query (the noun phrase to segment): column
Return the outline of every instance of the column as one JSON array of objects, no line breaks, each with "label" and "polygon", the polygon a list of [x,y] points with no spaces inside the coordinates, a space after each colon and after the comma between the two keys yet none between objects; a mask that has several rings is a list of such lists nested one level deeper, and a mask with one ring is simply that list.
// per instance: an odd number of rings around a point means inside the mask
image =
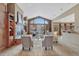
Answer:
[{"label": "column", "polygon": [[72,30],[72,23],[70,23],[70,30]]},{"label": "column", "polygon": [[29,35],[30,31],[30,21],[28,21],[28,30],[27,32]]},{"label": "column", "polygon": [[65,22],[64,25],[64,30],[67,30],[67,26]]},{"label": "column", "polygon": [[61,35],[61,23],[59,23],[59,35]]}]

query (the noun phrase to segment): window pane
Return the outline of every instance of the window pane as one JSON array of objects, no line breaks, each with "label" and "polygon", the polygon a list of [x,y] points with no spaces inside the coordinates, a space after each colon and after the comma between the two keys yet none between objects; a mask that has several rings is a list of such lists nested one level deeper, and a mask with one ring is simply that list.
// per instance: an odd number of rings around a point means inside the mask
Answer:
[{"label": "window pane", "polygon": [[34,24],[48,24],[48,22],[41,18],[38,18],[34,19]]}]

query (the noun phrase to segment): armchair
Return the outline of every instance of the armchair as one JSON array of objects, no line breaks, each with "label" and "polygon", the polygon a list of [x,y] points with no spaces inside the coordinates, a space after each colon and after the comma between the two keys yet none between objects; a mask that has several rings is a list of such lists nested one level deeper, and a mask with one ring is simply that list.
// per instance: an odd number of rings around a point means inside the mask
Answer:
[{"label": "armchair", "polygon": [[32,36],[30,35],[25,35],[27,36],[23,36],[22,39],[22,49],[24,50],[25,49],[29,49],[29,51],[32,46],[33,48],[33,41],[31,39]]},{"label": "armchair", "polygon": [[47,50],[47,47],[51,47],[52,50],[53,46],[53,36],[51,35],[45,35],[45,38],[42,42],[42,46],[46,48],[44,49]]}]

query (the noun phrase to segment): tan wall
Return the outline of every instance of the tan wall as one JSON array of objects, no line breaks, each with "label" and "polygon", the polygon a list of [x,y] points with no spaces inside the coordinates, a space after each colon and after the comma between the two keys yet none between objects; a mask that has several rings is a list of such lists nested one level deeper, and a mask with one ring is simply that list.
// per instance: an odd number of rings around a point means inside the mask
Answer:
[{"label": "tan wall", "polygon": [[5,29],[5,23],[4,25],[5,19],[5,13],[6,9],[5,11],[5,5],[2,3],[0,3],[0,49],[1,51],[4,47],[5,49],[6,44],[6,40]]},{"label": "tan wall", "polygon": [[8,3],[7,6],[7,12],[12,13],[14,14],[15,12],[15,3]]}]

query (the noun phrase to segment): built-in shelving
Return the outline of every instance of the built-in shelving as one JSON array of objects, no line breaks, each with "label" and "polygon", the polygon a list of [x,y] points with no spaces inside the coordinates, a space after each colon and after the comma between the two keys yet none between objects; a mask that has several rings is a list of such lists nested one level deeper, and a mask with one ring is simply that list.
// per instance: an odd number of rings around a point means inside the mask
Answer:
[{"label": "built-in shelving", "polygon": [[15,30],[14,32],[15,28],[15,24],[14,15],[13,14],[9,12],[8,15],[8,32],[9,36],[8,41],[8,45],[9,47],[13,45],[14,43],[13,42],[14,38],[14,34]]},{"label": "built-in shelving", "polygon": [[16,3],[8,3],[7,6],[7,11],[8,21],[7,25],[8,23],[8,28],[7,26],[8,30],[7,29],[8,33],[8,45],[9,47],[13,45],[20,44],[17,42],[20,42],[20,40],[16,39],[17,30],[16,32],[17,27],[20,27],[18,26],[17,26],[20,16],[19,18],[20,13],[22,17],[23,13],[22,15],[23,12],[22,11]]}]

